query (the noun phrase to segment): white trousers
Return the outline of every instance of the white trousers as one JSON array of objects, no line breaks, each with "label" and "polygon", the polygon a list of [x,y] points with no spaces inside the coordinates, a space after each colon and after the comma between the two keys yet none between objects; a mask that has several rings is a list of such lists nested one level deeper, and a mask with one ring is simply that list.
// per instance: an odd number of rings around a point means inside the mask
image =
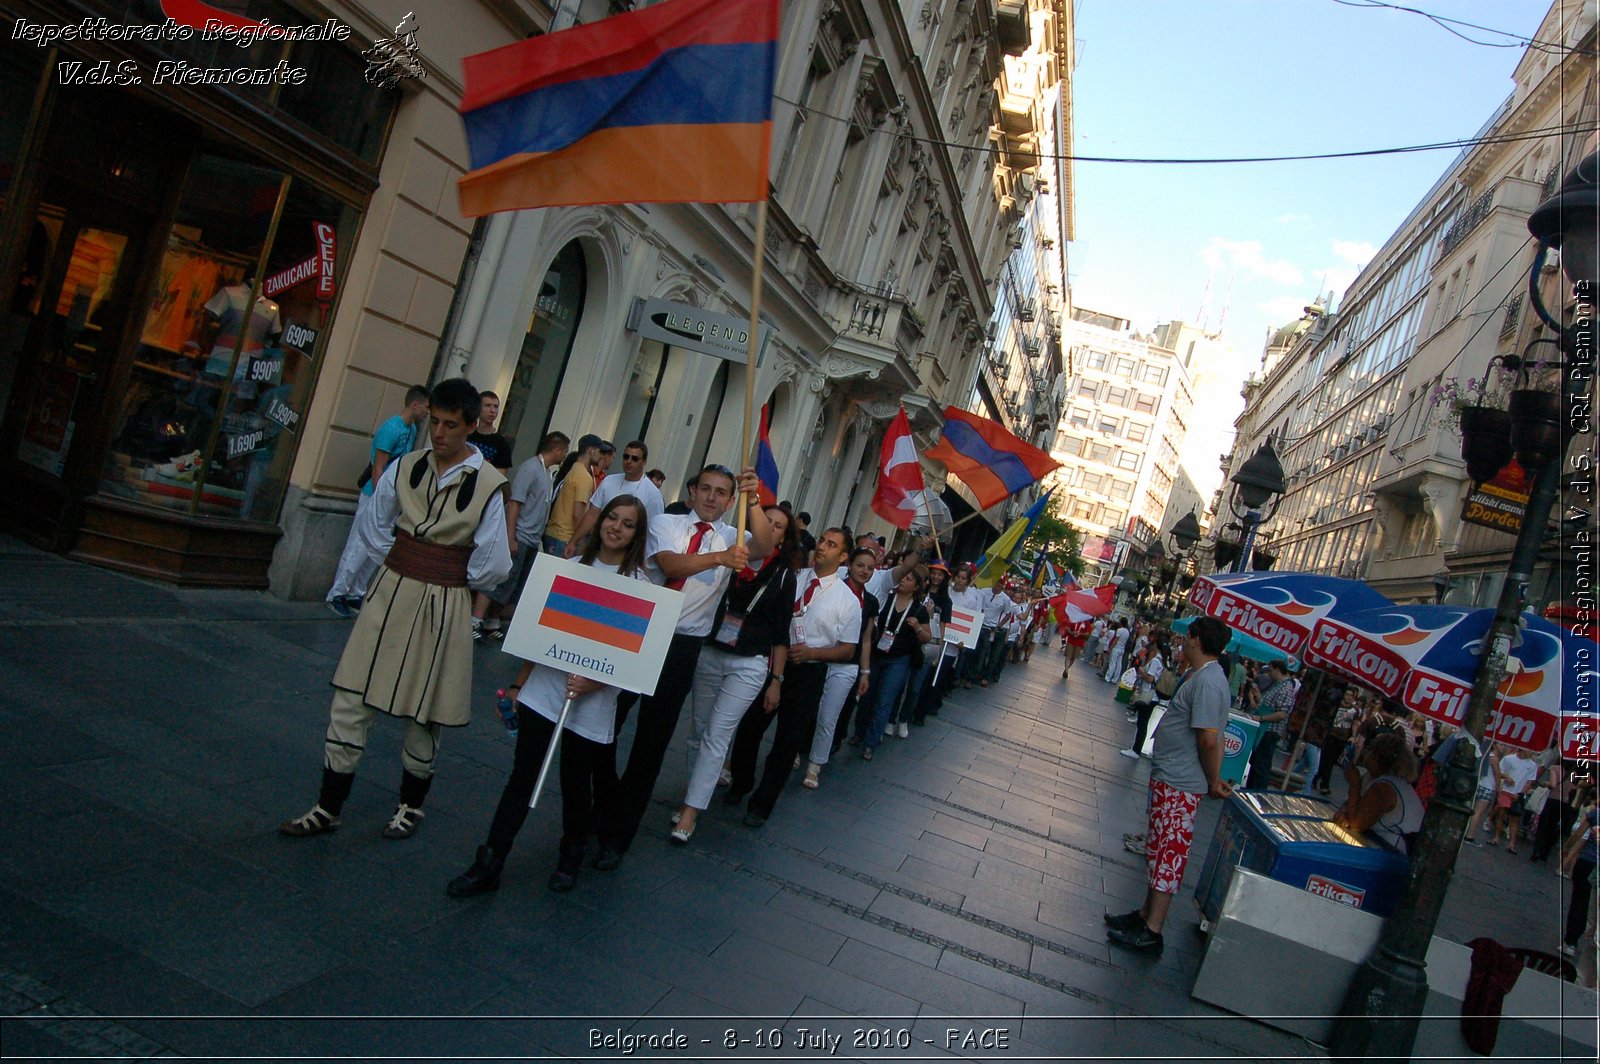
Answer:
[{"label": "white trousers", "polygon": [[828,763],[839,716],[850,691],[858,681],[858,666],[853,665],[848,668],[836,670],[830,667],[825,677],[810,757],[811,762],[820,766]]},{"label": "white trousers", "polygon": [[[333,583],[326,597],[326,601],[332,601],[337,598],[364,598],[373,578],[381,564],[381,559],[373,561],[355,530],[355,521],[342,554]],[[358,499],[356,514],[357,523],[365,510],[372,505],[373,496],[362,494]]]},{"label": "white trousers", "polygon": [[698,810],[707,808],[720,775],[731,740],[745,712],[765,688],[769,669],[767,655],[736,656],[713,645],[702,649],[696,668],[691,695],[691,719],[697,728],[698,740],[684,803]]},{"label": "white trousers", "polygon": [[1119,683],[1123,670],[1122,666],[1124,654],[1120,652],[1114,652],[1109,662],[1107,670],[1103,678],[1107,683]]}]

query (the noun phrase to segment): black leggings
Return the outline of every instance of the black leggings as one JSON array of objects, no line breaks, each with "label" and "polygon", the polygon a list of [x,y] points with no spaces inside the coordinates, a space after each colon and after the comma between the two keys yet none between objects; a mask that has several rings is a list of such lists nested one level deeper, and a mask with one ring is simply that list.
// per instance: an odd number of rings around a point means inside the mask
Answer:
[{"label": "black leggings", "polygon": [[1132,748],[1135,752],[1141,752],[1147,738],[1149,723],[1154,711],[1154,702],[1142,701],[1133,704],[1132,709],[1136,713],[1135,738]]},{"label": "black leggings", "polygon": [[1596,865],[1580,856],[1575,862],[1571,875],[1571,895],[1567,914],[1564,941],[1566,945],[1575,947],[1582,935],[1588,919],[1589,907],[1594,899],[1590,881]]},{"label": "black leggings", "polygon": [[1540,814],[1531,861],[1544,862],[1561,839],[1565,839],[1571,832],[1577,818],[1577,810],[1567,803],[1551,797]]},{"label": "black leggings", "polygon": [[[614,743],[598,743],[567,730],[563,736],[558,758],[562,800],[563,848],[583,847],[593,827],[595,806],[615,788]],[[490,827],[487,843],[500,856],[508,853],[529,812],[528,804],[555,728],[555,722],[518,705],[518,733],[513,766]]]}]

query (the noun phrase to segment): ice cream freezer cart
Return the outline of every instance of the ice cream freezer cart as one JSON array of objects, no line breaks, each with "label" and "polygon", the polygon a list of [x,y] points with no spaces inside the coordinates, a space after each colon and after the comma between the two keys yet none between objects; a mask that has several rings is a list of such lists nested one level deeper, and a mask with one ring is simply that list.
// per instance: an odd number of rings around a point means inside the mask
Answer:
[{"label": "ice cream freezer cart", "polygon": [[1236,868],[1244,868],[1317,895],[1381,917],[1389,916],[1398,899],[1409,864],[1406,856],[1373,839],[1350,832],[1329,820],[1339,807],[1319,798],[1273,791],[1235,791],[1222,810],[1195,890],[1203,932],[1217,919]]},{"label": "ice cream freezer cart", "polygon": [[1236,786],[1244,781],[1250,760],[1261,734],[1261,722],[1254,717],[1231,712],[1222,736],[1223,758],[1221,769],[1222,778]]}]

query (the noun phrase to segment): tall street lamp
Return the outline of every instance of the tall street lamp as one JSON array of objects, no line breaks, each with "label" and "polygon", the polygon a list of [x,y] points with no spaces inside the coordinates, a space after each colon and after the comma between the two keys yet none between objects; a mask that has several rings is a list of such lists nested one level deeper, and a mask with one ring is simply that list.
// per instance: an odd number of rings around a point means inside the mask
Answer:
[{"label": "tall street lamp", "polygon": [[[1594,358],[1594,300],[1600,254],[1600,151],[1581,161],[1552,196],[1530,215],[1527,226],[1541,244],[1530,275],[1530,303],[1559,336],[1561,389],[1555,403],[1540,402],[1523,362],[1524,388],[1513,394],[1513,439],[1519,463],[1533,476],[1530,495],[1461,728],[1481,743],[1518,628],[1518,619],[1559,488],[1568,435],[1579,424],[1587,425]],[[1358,971],[1345,997],[1330,1047],[1330,1056],[1408,1059],[1427,994],[1425,960],[1468,819],[1477,776],[1477,751],[1468,743],[1457,743],[1413,847],[1402,899],[1384,926],[1376,950]],[[1573,327],[1562,326],[1543,305],[1538,286],[1544,260],[1550,248],[1560,248],[1563,268],[1577,298]]]},{"label": "tall street lamp", "polygon": [[1248,567],[1258,528],[1263,521],[1270,519],[1287,488],[1282,467],[1269,439],[1230,479],[1236,488],[1230,497],[1230,507],[1243,523],[1244,531],[1238,556],[1233,568],[1233,572],[1244,572]]},{"label": "tall street lamp", "polygon": [[1190,553],[1201,537],[1201,531],[1197,517],[1192,509],[1185,516],[1177,521],[1169,531],[1176,557],[1175,567],[1172,579],[1167,588],[1169,599],[1173,594],[1180,579],[1184,574],[1191,560]]}]

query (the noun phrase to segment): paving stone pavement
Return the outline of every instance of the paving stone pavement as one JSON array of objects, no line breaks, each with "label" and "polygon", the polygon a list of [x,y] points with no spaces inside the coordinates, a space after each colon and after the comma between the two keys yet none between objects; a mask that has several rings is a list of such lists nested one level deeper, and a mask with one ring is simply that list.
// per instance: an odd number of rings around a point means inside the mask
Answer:
[{"label": "paving stone pavement", "polygon": [[[1203,948],[1191,895],[1218,803],[1203,806],[1190,882],[1175,905],[1159,960],[1108,947],[1100,919],[1142,897],[1142,862],[1122,850],[1121,834],[1141,828],[1147,765],[1117,755],[1130,731],[1109,687],[1081,666],[1064,682],[1053,652],[1008,669],[998,687],[959,693],[908,740],[888,740],[870,765],[845,748],[812,792],[792,785],[764,830],[751,831],[715,800],[688,847],[667,846],[668,817],[688,778],[680,729],[641,835],[618,872],[584,870],[572,894],[545,890],[560,828],[555,808],[536,810],[521,835],[498,893],[464,902],[445,897],[443,884],[468,864],[496,803],[512,749],[491,705],[513,662],[495,648],[478,648],[474,722],[447,735],[424,829],[405,844],[379,837],[398,793],[398,727],[380,719],[339,832],[307,841],[279,837],[275,826],[315,798],[331,672],[349,627],[322,607],[247,592],[182,590],[109,573],[0,538],[0,790],[10,830],[0,856],[0,1029],[6,1056],[619,1058],[631,1038],[681,1036],[677,1047],[634,1046],[638,1058],[1294,1059],[1322,1058],[1319,1047],[1189,998]],[[1554,948],[1564,883],[1545,868],[1485,847],[1463,853],[1439,931],[1458,942],[1487,933],[1506,943]]]}]

